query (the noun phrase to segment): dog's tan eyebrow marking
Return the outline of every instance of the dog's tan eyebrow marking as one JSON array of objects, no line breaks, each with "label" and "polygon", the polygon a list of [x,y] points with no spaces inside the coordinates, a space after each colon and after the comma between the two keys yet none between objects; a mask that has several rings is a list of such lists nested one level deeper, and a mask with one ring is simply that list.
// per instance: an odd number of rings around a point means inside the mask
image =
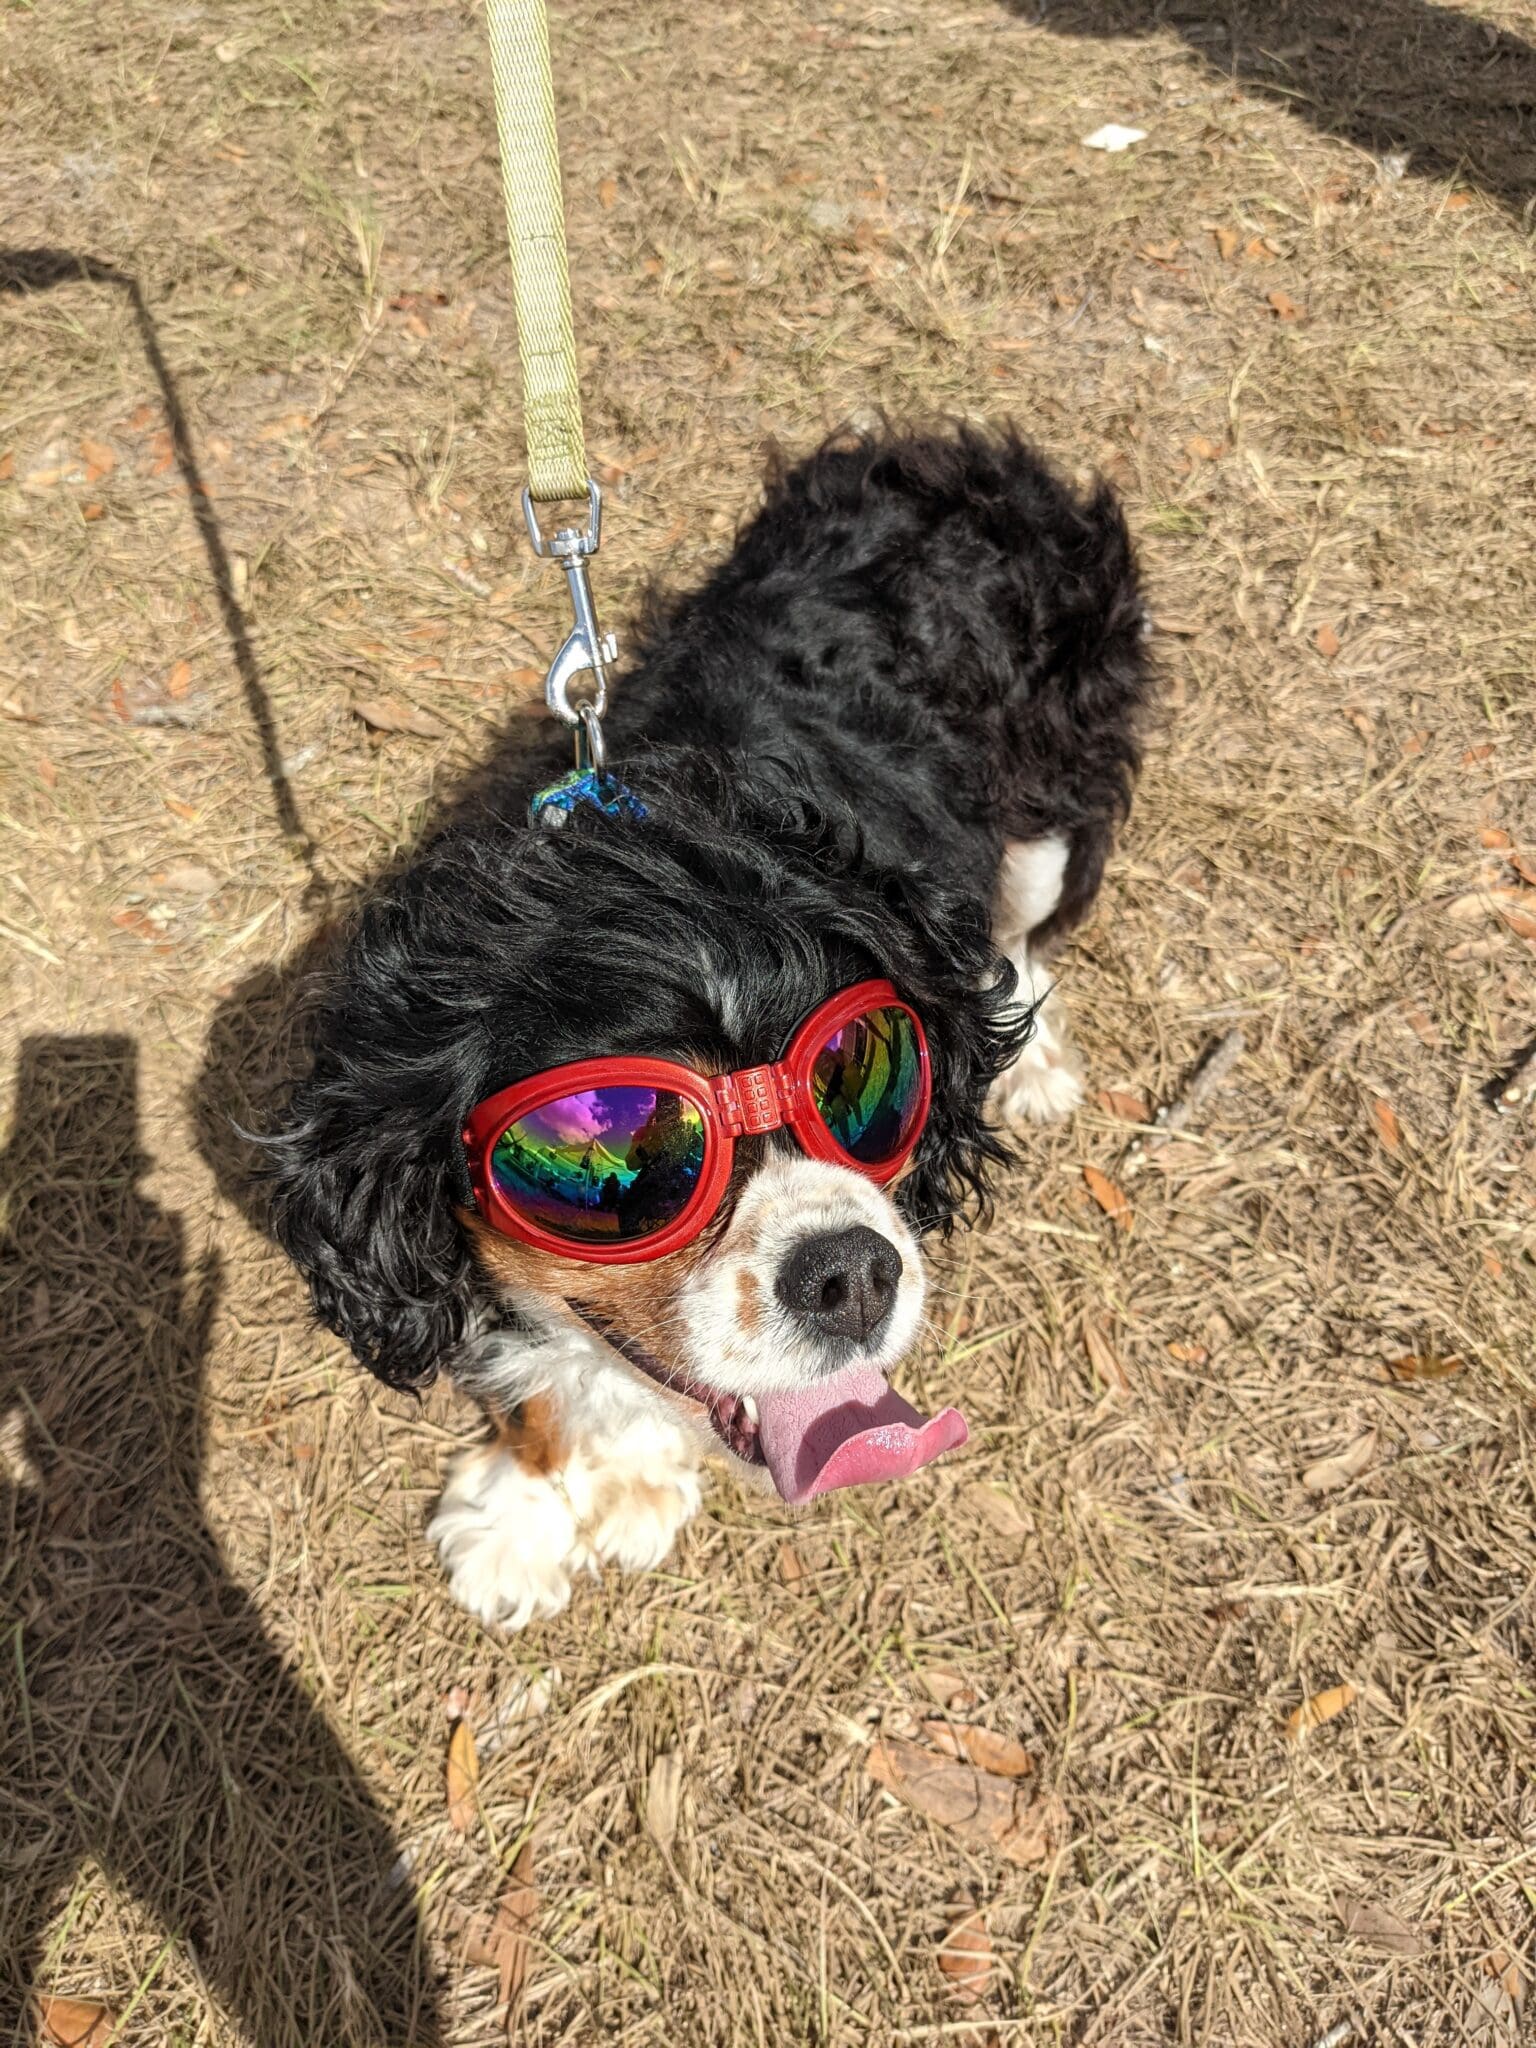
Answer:
[{"label": "dog's tan eyebrow marking", "polygon": [[758,1280],[750,1270],[744,1269],[739,1272],[737,1280],[737,1321],[742,1334],[750,1336],[756,1332],[762,1317],[762,1307]]},{"label": "dog's tan eyebrow marking", "polygon": [[534,1476],[545,1476],[563,1465],[566,1449],[557,1426],[555,1404],[548,1395],[534,1395],[510,1413],[488,1410],[497,1444],[511,1458]]}]

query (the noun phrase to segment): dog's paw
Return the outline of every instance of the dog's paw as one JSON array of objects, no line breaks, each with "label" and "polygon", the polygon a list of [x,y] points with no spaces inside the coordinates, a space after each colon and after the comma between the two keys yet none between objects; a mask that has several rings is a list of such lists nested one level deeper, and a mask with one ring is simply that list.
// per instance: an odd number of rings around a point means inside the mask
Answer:
[{"label": "dog's paw", "polygon": [[585,1535],[595,1557],[627,1571],[646,1571],[658,1565],[668,1554],[682,1525],[698,1510],[701,1498],[700,1479],[695,1472],[685,1471],[662,1483],[627,1475],[605,1480],[598,1489],[595,1515]]},{"label": "dog's paw", "polygon": [[989,1104],[995,1116],[1004,1123],[1050,1123],[1063,1120],[1079,1107],[1085,1095],[1082,1074],[1064,1056],[1032,1044],[993,1086]]},{"label": "dog's paw", "polygon": [[454,1462],[427,1534],[437,1549],[455,1600],[487,1625],[514,1632],[564,1609],[571,1597],[571,1572],[587,1562],[579,1545],[575,1518],[566,1497],[548,1478],[530,1472],[493,1443],[462,1454]]}]

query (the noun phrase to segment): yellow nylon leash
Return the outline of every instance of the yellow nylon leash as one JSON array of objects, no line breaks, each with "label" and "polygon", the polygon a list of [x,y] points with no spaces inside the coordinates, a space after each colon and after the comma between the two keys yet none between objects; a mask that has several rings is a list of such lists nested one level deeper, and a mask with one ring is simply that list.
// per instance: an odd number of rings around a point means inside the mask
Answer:
[{"label": "yellow nylon leash", "polygon": [[[528,485],[523,494],[524,516],[535,552],[558,559],[567,579],[576,624],[548,672],[545,698],[557,716],[577,729],[578,765],[603,770],[600,717],[606,706],[606,665],[616,659],[616,642],[598,631],[585,565],[600,542],[601,495],[587,468],[569,284],[545,0],[485,0],[523,386]],[[563,526],[546,538],[538,522],[535,503],[586,498],[588,509],[586,528]],[[593,677],[589,701],[576,707],[567,693],[571,680],[586,670]]]}]

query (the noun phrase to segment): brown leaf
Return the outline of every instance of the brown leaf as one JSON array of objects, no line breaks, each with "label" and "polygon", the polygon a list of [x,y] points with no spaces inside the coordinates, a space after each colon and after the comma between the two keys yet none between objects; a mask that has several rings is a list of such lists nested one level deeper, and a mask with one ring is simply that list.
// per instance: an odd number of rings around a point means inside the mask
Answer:
[{"label": "brown leaf", "polygon": [[454,1723],[448,1749],[446,1777],[446,1792],[449,1822],[459,1833],[468,1834],[478,1818],[478,1798],[479,1762],[473,1730],[467,1719],[461,1719]]},{"label": "brown leaf", "polygon": [[974,2004],[985,1996],[992,1970],[992,1945],[983,1914],[979,1911],[962,1909],[948,1930],[937,1952],[937,1966],[946,1979],[950,1996],[959,2003]]},{"label": "brown leaf", "polygon": [[942,1754],[970,1763],[993,1774],[1007,1778],[1019,1778],[1031,1775],[1036,1771],[1033,1759],[1017,1740],[980,1727],[930,1719],[922,1724],[923,1733]]},{"label": "brown leaf", "polygon": [[1307,319],[1306,311],[1283,291],[1277,289],[1268,293],[1267,302],[1274,315],[1282,322],[1299,322]]},{"label": "brown leaf", "polygon": [[1144,1124],[1150,1122],[1151,1114],[1149,1106],[1143,1097],[1130,1091],[1112,1089],[1098,1090],[1096,1099],[1106,1113],[1130,1122]]},{"label": "brown leaf", "polygon": [[1441,1050],[1442,1040],[1439,1031],[1433,1021],[1419,1005],[1409,1002],[1404,1009],[1405,1018],[1422,1043],[1432,1050]]},{"label": "brown leaf", "polygon": [[49,756],[39,755],[36,762],[36,771],[40,780],[50,789],[57,786],[59,772],[57,766]]},{"label": "brown leaf", "polygon": [[969,1847],[994,1847],[1007,1859],[1022,1866],[1035,1866],[1047,1861],[1067,1836],[1067,1813],[1059,1798],[980,1770],[969,1764],[940,1757],[928,1748],[894,1738],[885,1738],[872,1745],[865,1764],[871,1778],[907,1805],[947,1829]]},{"label": "brown leaf", "polygon": [[87,436],[80,439],[79,452],[87,466],[86,480],[91,483],[110,473],[116,466],[116,455],[114,450],[106,444]]},{"label": "brown leaf", "polygon": [[978,1481],[963,1489],[963,1498],[995,1533],[1008,1540],[1023,1541],[1033,1533],[1033,1523],[1018,1506],[1010,1494],[1000,1488]]},{"label": "brown leaf", "polygon": [[1321,1460],[1308,1467],[1302,1474],[1302,1484],[1309,1493],[1320,1494],[1339,1489],[1359,1475],[1371,1461],[1376,1447],[1377,1432],[1372,1428],[1358,1438],[1344,1451]]},{"label": "brown leaf", "polygon": [[618,195],[618,182],[613,176],[605,176],[599,183],[597,189],[600,205],[605,210],[611,210],[616,203]]},{"label": "brown leaf", "polygon": [[1401,1150],[1401,1132],[1397,1116],[1390,1103],[1382,1097],[1373,1101],[1372,1112],[1380,1140],[1387,1151],[1395,1156]]},{"label": "brown leaf", "polygon": [[798,1552],[792,1543],[786,1541],[780,1545],[778,1556],[778,1572],[781,1582],[787,1587],[797,1586],[805,1578],[806,1568]]},{"label": "brown leaf", "polygon": [[1510,857],[1510,865],[1519,876],[1528,884],[1536,887],[1536,863],[1523,854],[1513,852]]},{"label": "brown leaf", "polygon": [[105,2048],[111,2037],[116,2020],[108,2008],[95,2002],[41,1995],[37,2001],[37,2016],[42,2041],[58,2048]]},{"label": "brown leaf", "polygon": [[1503,1262],[1496,1253],[1486,1248],[1481,1255],[1484,1268],[1491,1278],[1498,1279],[1502,1277],[1504,1271]]},{"label": "brown leaf", "polygon": [[1273,262],[1280,252],[1262,236],[1253,236],[1244,244],[1243,257],[1245,261],[1261,264]]},{"label": "brown leaf", "polygon": [[1094,1166],[1084,1166],[1083,1178],[1091,1195],[1102,1211],[1120,1227],[1128,1232],[1134,1228],[1134,1213],[1129,1199],[1118,1185]]},{"label": "brown leaf", "polygon": [[165,686],[168,696],[177,699],[184,698],[191,684],[192,674],[190,662],[185,659],[180,659],[174,663],[167,676]]},{"label": "brown leaf", "polygon": [[927,1668],[919,1674],[919,1682],[937,1705],[950,1711],[970,1710],[979,1704],[979,1698],[967,1679],[956,1670],[941,1666]]},{"label": "brown leaf", "polygon": [[1178,237],[1174,237],[1161,244],[1150,242],[1141,246],[1138,253],[1154,262],[1165,264],[1173,262],[1179,255],[1182,245]]},{"label": "brown leaf", "polygon": [[1297,1741],[1307,1732],[1333,1719],[1353,1704],[1358,1697],[1358,1690],[1347,1682],[1311,1696],[1290,1714],[1283,1725],[1286,1739]]},{"label": "brown leaf", "polygon": [[1224,261],[1233,262],[1237,260],[1242,244],[1242,237],[1238,231],[1230,227],[1215,227],[1212,232],[1219,254]]},{"label": "brown leaf", "polygon": [[[1511,847],[1512,841],[1510,834],[1501,828],[1485,828],[1478,834],[1480,845],[1486,849],[1507,849]],[[1536,880],[1536,874],[1528,879]]]},{"label": "brown leaf", "polygon": [[356,715],[372,730],[385,733],[401,733],[429,739],[442,738],[446,731],[444,725],[432,715],[397,698],[383,697],[355,701],[351,707]]},{"label": "brown leaf", "polygon": [[1388,1361],[1386,1367],[1387,1376],[1394,1382],[1434,1381],[1457,1376],[1465,1370],[1464,1362],[1459,1356],[1451,1355],[1442,1357],[1432,1353],[1417,1355],[1404,1355]]},{"label": "brown leaf", "polygon": [[1127,1397],[1132,1391],[1132,1386],[1115,1349],[1105,1334],[1091,1321],[1084,1327],[1084,1344],[1091,1366],[1100,1384],[1108,1390]]},{"label": "brown leaf", "polygon": [[1413,1956],[1423,1953],[1427,1945],[1424,1937],[1388,1908],[1366,1900],[1336,1899],[1335,1904],[1346,1935],[1385,1952],[1402,1956]]},{"label": "brown leaf", "polygon": [[190,823],[199,821],[200,813],[196,806],[174,797],[167,796],[163,799],[167,809],[184,821]]},{"label": "brown leaf", "polygon": [[646,1829],[664,1853],[670,1850],[676,1834],[682,1785],[682,1756],[679,1750],[661,1752],[654,1760],[648,1779],[645,1812]]},{"label": "brown leaf", "polygon": [[1195,435],[1188,438],[1185,443],[1185,450],[1193,459],[1211,462],[1218,460],[1227,452],[1225,443],[1215,441],[1204,435]]},{"label": "brown leaf", "polygon": [[514,2020],[526,1982],[530,1952],[529,1931],[539,1915],[541,1901],[534,1882],[534,1845],[532,1836],[523,1844],[513,1865],[510,1878],[499,1898],[492,1927],[500,1981],[500,2003],[506,2010],[507,2031],[510,2039]]},{"label": "brown leaf", "polygon": [[1205,1346],[1180,1340],[1173,1340],[1166,1345],[1169,1353],[1176,1361],[1196,1365],[1206,1364],[1209,1358],[1209,1351]]},{"label": "brown leaf", "polygon": [[1450,901],[1445,907],[1445,915],[1456,922],[1467,922],[1488,914],[1507,914],[1507,907],[1525,908],[1536,905],[1536,900],[1527,889],[1512,884],[1485,887],[1466,893]]},{"label": "brown leaf", "polygon": [[1450,193],[1444,202],[1443,210],[1448,212],[1464,210],[1472,204],[1473,195],[1469,191],[1460,190]]},{"label": "brown leaf", "polygon": [[10,480],[14,474],[15,464],[15,457],[14,450],[7,450],[0,458],[0,482]]},{"label": "brown leaf", "polygon": [[1536,917],[1525,911],[1516,909],[1504,909],[1501,914],[1506,927],[1518,937],[1528,940],[1536,940]]},{"label": "brown leaf", "polygon": [[1325,623],[1319,627],[1314,637],[1314,644],[1320,654],[1326,659],[1332,660],[1341,651],[1342,641],[1335,627],[1331,624]]}]

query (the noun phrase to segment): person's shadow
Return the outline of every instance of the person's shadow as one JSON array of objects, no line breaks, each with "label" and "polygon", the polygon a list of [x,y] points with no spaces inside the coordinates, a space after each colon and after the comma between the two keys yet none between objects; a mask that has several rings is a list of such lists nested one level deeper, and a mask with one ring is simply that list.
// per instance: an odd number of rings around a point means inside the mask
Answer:
[{"label": "person's shadow", "polygon": [[1059,33],[1118,38],[1157,32],[1177,34],[1219,72],[1279,101],[1323,132],[1341,137],[1373,155],[1401,153],[1411,175],[1459,176],[1483,189],[1528,228],[1536,205],[1536,47],[1520,37],[1435,0],[1005,0],[1013,12]]},{"label": "person's shadow", "polygon": [[188,1274],[181,1222],[142,1193],[135,1046],[123,1036],[35,1037],[22,1047],[12,1137],[0,1167],[0,2045],[31,2041],[37,1993],[78,1991],[66,1935],[55,1953],[47,1934],[85,1863],[143,1902],[257,2048],[427,2048],[441,2039],[436,1998],[413,1898],[390,1827],[336,1738],[266,1637],[259,1614],[227,1569],[198,1497],[204,1450],[203,1365],[220,1272],[212,1254]]}]

